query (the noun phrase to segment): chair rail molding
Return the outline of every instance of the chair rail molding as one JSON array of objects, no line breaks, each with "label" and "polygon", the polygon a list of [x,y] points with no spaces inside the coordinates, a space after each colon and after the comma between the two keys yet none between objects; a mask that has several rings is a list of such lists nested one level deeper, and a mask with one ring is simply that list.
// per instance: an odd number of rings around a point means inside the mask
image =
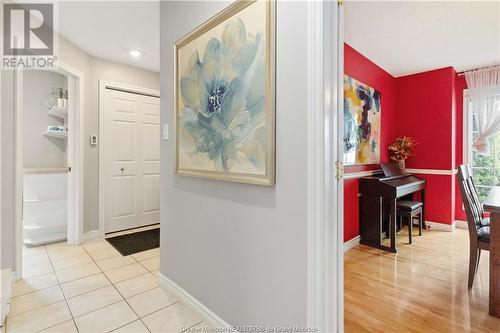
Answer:
[{"label": "chair rail molding", "polygon": [[344,175],[344,179],[354,179],[363,177],[367,177],[382,173],[382,171],[381,169],[377,169],[375,170],[369,170],[365,171],[353,172],[345,173]]},{"label": "chair rail molding", "polygon": [[448,175],[452,176],[457,174],[457,169],[445,170],[447,169],[426,169],[410,168],[406,168],[406,172],[417,174],[439,175]]}]

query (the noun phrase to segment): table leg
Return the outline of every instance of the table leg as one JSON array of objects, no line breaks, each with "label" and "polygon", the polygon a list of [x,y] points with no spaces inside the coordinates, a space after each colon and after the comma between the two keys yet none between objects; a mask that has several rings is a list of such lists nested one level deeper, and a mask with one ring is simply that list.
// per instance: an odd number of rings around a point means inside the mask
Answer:
[{"label": "table leg", "polygon": [[397,217],[396,219],[397,210],[396,212],[397,204],[396,199],[392,199],[390,203],[391,216],[390,223],[390,227],[389,225],[390,231],[391,251],[395,253],[397,253],[396,240],[396,223]]},{"label": "table leg", "polygon": [[490,218],[491,218],[490,229],[490,259],[489,282],[489,314],[496,317],[500,317],[500,223],[500,214],[492,212]]},{"label": "table leg", "polygon": [[423,229],[427,229],[427,227],[425,221],[426,221],[425,216],[426,207],[425,202],[425,190],[424,188],[421,192],[421,201],[423,205],[422,210],[422,227]]}]

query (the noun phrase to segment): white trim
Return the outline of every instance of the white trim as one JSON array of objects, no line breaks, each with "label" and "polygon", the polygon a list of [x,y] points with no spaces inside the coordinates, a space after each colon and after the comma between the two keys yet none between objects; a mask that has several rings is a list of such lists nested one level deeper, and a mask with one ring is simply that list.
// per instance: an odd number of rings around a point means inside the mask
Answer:
[{"label": "white trim", "polygon": [[430,169],[418,169],[408,168],[407,167],[406,172],[410,173],[419,174],[440,175],[449,175],[451,176],[457,174],[457,169],[450,170]]},{"label": "white trim", "polygon": [[14,72],[15,78],[15,131],[14,138],[15,152],[14,171],[15,175],[14,188],[15,202],[14,207],[15,211],[14,215],[15,221],[14,229],[15,245],[15,269],[17,277],[16,280],[21,279],[23,266],[22,263],[23,226],[23,144],[23,73],[22,69],[19,68]]},{"label": "white trim", "polygon": [[105,89],[112,89],[132,93],[146,95],[160,98],[160,91],[136,86],[103,80],[99,80],[98,83],[99,88],[98,101],[98,116],[99,120],[98,141],[98,181],[99,187],[98,191],[99,199],[98,207],[99,219],[99,227],[98,232],[104,235],[105,231],[105,220],[104,199],[105,195],[104,188],[104,173],[105,173],[103,160],[105,160],[104,144],[106,136],[106,133],[104,129],[105,123],[105,119],[103,110],[104,108],[104,95]]},{"label": "white trim", "polygon": [[99,239],[104,239],[105,233],[99,230],[92,230],[94,231],[90,231],[82,235],[82,243],[87,243],[85,242],[93,241]]},{"label": "white trim", "polygon": [[[2,148],[2,115],[0,112],[0,266],[2,265],[1,262],[3,261],[2,250],[2,229],[1,224],[3,219],[2,212],[2,188],[3,190],[2,183],[2,169],[3,159],[1,158],[3,149]],[[3,93],[2,86],[2,70],[0,70],[0,111],[2,108],[2,98],[5,98]],[[3,304],[0,304],[0,316],[2,316],[3,308]],[[5,318],[1,317],[0,320],[0,325],[2,325]],[[3,18],[3,13],[0,8],[0,14]],[[0,276],[1,274],[1,266],[0,269]],[[0,283],[1,286],[1,280]]]},{"label": "white trim", "polygon": [[[84,77],[83,73],[63,62],[57,62],[52,71],[59,73],[68,77],[68,81],[73,78],[74,82],[75,94],[73,108],[74,114],[79,116],[74,117],[73,130],[70,134],[71,138],[68,142],[68,151],[72,149],[73,160],[68,162],[72,167],[72,178],[73,187],[71,195],[72,200],[68,200],[68,211],[72,213],[68,219],[67,238],[68,244],[73,245],[78,245],[81,241],[83,226],[83,189],[84,147],[83,143],[84,127]],[[16,98],[15,159],[16,180],[15,181],[16,208],[15,241],[16,265],[16,271],[18,280],[22,277],[22,259],[23,237],[22,211],[23,203],[23,144],[22,140],[24,127],[23,124],[23,110],[22,106],[23,100],[22,69],[16,72]],[[70,146],[70,141],[72,144],[72,148]]]},{"label": "white trim", "polygon": [[358,235],[350,240],[346,241],[343,246],[344,246],[344,253],[348,251],[356,246],[360,244],[360,235]]},{"label": "white trim", "polygon": [[354,179],[363,177],[367,177],[382,173],[382,170],[380,169],[376,169],[378,170],[372,170],[356,172],[345,173],[344,175],[344,179]]},{"label": "white trim", "polygon": [[337,180],[334,173],[334,164],[336,160],[343,161],[339,135],[343,120],[342,105],[343,101],[341,88],[343,44],[340,30],[343,25],[337,2],[327,1],[308,1],[307,6],[307,112],[307,241],[307,327],[322,332],[343,332],[343,223],[341,223],[343,214],[343,179]]},{"label": "white trim", "polygon": [[18,280],[19,279],[21,278],[18,278],[17,273],[15,270],[11,270],[11,284],[12,284]]},{"label": "white trim", "polygon": [[463,93],[463,154],[462,159],[464,164],[472,164],[472,149],[468,146],[472,145],[472,129],[471,127],[473,123],[472,114],[469,109],[470,101],[469,91],[466,88]]},{"label": "white trim", "polygon": [[[85,85],[85,81],[84,74],[75,68],[63,62],[58,61],[55,65],[57,72],[64,75],[68,78],[68,88],[74,90],[74,97],[73,104],[69,106],[74,110],[73,114],[78,116],[73,118],[73,124],[68,124],[73,130],[68,139],[68,153],[71,149],[72,156],[68,155],[73,160],[68,160],[68,164],[73,169],[69,175],[72,179],[72,189],[67,189],[72,192],[68,194],[72,197],[68,201],[68,211],[72,217],[69,220],[67,232],[67,243],[70,245],[77,245],[81,243],[83,238],[84,222],[84,149],[85,145],[84,134],[84,121],[85,111],[84,107],[85,93],[84,89]],[[70,88],[70,84],[74,85]]]},{"label": "white trim", "polygon": [[172,294],[185,305],[186,305],[194,312],[199,315],[208,326],[214,326],[227,329],[230,332],[238,332],[235,330],[233,330],[231,325],[226,322],[211,310],[185,290],[178,285],[173,281],[167,277],[160,273],[159,276],[159,282],[160,286],[168,292]]},{"label": "white trim", "polygon": [[457,220],[453,223],[455,223],[455,227],[458,229],[468,229],[468,225],[467,221],[459,220]]},{"label": "white trim", "polygon": [[442,231],[453,232],[455,229],[455,222],[454,222],[451,224],[447,224],[429,221],[425,221],[425,224],[429,229],[438,231]]},{"label": "white trim", "polygon": [[152,97],[156,97],[160,98],[160,91],[152,89],[137,86],[125,84],[114,82],[103,80],[99,80],[99,88],[119,90],[125,92],[138,94],[151,96]]}]

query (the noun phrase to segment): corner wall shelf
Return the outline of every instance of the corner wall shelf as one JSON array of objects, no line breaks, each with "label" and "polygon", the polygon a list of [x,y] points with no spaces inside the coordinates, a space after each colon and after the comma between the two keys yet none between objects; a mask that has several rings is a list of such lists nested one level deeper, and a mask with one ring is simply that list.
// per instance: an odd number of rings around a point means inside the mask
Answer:
[{"label": "corner wall shelf", "polygon": [[67,107],[65,107],[53,106],[48,113],[48,115],[56,117],[65,119],[66,118],[68,114],[68,110]]},{"label": "corner wall shelf", "polygon": [[44,135],[48,137],[52,137],[60,139],[67,139],[68,137],[68,132],[66,131],[46,131]]}]

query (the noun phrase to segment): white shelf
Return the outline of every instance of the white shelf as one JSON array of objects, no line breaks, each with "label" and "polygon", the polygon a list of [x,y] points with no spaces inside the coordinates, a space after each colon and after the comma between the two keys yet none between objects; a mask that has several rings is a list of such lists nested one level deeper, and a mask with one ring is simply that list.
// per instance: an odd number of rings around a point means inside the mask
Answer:
[{"label": "white shelf", "polygon": [[43,135],[50,137],[52,137],[60,139],[67,139],[68,137],[68,132],[66,131],[48,131]]},{"label": "white shelf", "polygon": [[68,114],[68,110],[67,107],[65,107],[53,106],[48,113],[48,115],[56,117],[65,119],[66,118]]}]

